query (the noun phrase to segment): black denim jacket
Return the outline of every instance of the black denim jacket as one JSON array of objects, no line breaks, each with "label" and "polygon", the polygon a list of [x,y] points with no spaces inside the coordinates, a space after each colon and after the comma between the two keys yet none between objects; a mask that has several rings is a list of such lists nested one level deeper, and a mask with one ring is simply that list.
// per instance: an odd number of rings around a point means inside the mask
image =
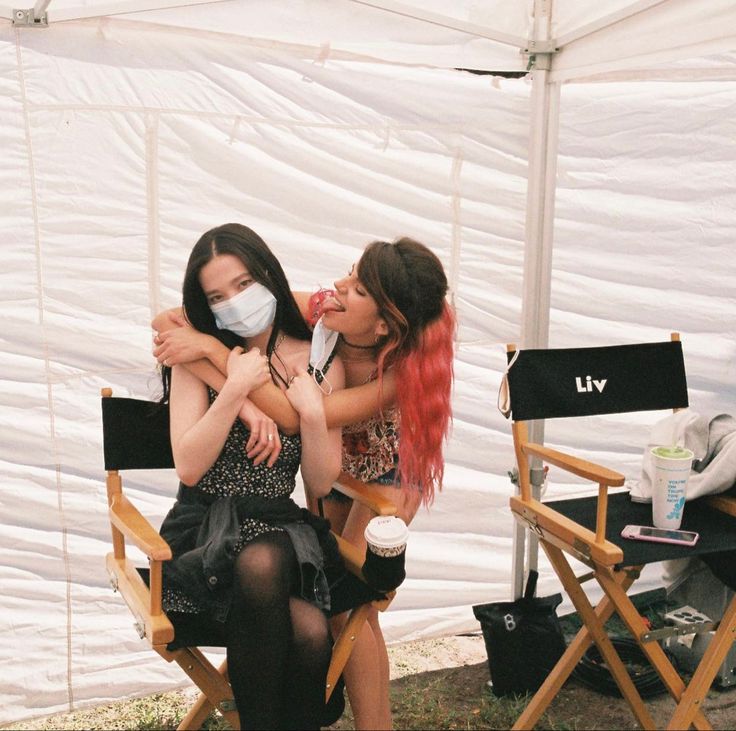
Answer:
[{"label": "black denim jacket", "polygon": [[270,499],[252,495],[225,497],[216,497],[198,489],[180,484],[176,502],[163,521],[160,532],[171,548],[174,557],[163,566],[164,584],[183,591],[206,609],[212,611],[216,619],[225,622],[230,607],[233,578],[233,565],[240,536],[241,522],[246,518],[254,518],[285,529],[292,540],[300,570],[301,596],[327,612],[331,609],[329,587],[342,578],[345,569],[328,521],[299,506],[289,497]]}]

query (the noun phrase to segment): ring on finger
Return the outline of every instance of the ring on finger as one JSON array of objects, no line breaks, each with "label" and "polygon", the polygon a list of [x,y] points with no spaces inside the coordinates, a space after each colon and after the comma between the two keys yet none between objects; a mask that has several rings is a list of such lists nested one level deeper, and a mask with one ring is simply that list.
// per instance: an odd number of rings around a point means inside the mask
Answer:
[{"label": "ring on finger", "polygon": [[269,433],[267,438],[269,442],[272,442],[274,438],[274,435],[271,433]]}]

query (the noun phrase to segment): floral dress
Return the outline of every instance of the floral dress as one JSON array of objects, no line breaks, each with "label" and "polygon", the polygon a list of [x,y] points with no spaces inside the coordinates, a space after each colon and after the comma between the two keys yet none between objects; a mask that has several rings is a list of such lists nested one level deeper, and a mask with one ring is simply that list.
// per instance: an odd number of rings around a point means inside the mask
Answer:
[{"label": "floral dress", "polygon": [[[223,449],[215,462],[196,485],[202,492],[218,497],[256,495],[270,499],[289,496],[294,491],[296,483],[295,478],[300,465],[301,453],[301,440],[299,435],[287,435],[279,433],[282,444],[282,451],[272,467],[268,467],[265,461],[256,466],[246,454],[245,445],[251,433],[240,420],[236,419],[226,439]],[[194,613],[206,610],[184,591],[167,586],[164,581],[163,604],[166,611]],[[247,516],[242,522],[236,551],[241,550],[248,542],[265,533],[284,530],[280,527]],[[214,402],[217,395],[213,389],[208,388],[210,405]]]}]

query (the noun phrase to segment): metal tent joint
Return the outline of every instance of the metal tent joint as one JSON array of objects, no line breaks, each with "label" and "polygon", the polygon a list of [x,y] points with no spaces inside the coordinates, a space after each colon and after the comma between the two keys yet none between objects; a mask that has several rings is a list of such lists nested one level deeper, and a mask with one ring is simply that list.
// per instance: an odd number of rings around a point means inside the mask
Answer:
[{"label": "metal tent joint", "polygon": [[34,7],[27,9],[12,9],[12,26],[35,27],[48,27],[48,18],[45,10],[37,14]]},{"label": "metal tent joint", "polygon": [[532,40],[530,39],[525,47],[520,48],[520,53],[528,57],[527,71],[531,71],[532,69],[547,70],[551,69],[551,59],[553,55],[559,51],[555,40]]}]

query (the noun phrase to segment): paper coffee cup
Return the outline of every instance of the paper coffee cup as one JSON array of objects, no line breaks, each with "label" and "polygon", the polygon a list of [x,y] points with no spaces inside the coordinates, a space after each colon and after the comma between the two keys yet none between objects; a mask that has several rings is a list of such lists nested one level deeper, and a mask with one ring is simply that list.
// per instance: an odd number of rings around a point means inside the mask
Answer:
[{"label": "paper coffee cup", "polygon": [[654,471],[654,481],[652,493],[653,523],[655,527],[670,529],[680,529],[686,497],[686,489],[694,456],[693,451],[680,447],[660,446],[650,449]]},{"label": "paper coffee cup", "polygon": [[405,550],[409,532],[408,528],[402,519],[394,516],[378,516],[370,520],[366,527],[364,535],[371,552],[382,557],[391,557],[399,555]]},{"label": "paper coffee cup", "polygon": [[405,578],[405,552],[409,531],[403,520],[392,516],[380,516],[372,519],[366,527],[364,534],[367,544],[365,561],[362,568],[364,577],[370,586],[382,592],[389,592],[399,586]]}]

